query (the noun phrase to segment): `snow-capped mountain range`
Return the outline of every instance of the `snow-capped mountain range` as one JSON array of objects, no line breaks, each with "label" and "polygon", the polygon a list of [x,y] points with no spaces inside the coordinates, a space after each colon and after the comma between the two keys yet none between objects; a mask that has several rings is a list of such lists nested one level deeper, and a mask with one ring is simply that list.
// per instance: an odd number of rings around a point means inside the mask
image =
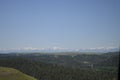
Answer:
[{"label": "snow-capped mountain range", "polygon": [[120,48],[114,47],[104,47],[94,48],[80,49],[71,49],[58,47],[46,48],[37,48],[29,47],[25,47],[23,48],[17,48],[5,49],[1,48],[0,51],[0,53],[4,53],[13,52],[109,52],[118,51],[119,49]]}]

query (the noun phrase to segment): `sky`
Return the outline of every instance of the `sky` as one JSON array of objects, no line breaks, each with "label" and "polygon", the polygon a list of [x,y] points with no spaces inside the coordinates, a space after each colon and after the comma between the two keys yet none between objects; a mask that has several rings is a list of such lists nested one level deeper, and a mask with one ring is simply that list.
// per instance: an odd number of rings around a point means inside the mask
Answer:
[{"label": "sky", "polygon": [[0,49],[21,48],[31,47],[34,48],[46,48],[57,47],[73,49],[90,48],[111,47],[118,47],[120,43],[120,35],[119,37],[120,31],[120,0],[0,0]]}]

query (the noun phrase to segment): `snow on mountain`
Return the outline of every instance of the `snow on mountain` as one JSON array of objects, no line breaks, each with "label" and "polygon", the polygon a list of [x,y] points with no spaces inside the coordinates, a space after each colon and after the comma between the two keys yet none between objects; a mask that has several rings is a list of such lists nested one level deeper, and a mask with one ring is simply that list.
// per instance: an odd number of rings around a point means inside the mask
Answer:
[{"label": "snow on mountain", "polygon": [[71,49],[58,47],[46,48],[37,48],[29,47],[25,47],[23,48],[16,48],[6,49],[2,49],[1,47],[0,52],[0,53],[4,53],[13,52],[110,52],[117,51],[120,49],[116,47],[103,47],[95,48],[81,49]]}]

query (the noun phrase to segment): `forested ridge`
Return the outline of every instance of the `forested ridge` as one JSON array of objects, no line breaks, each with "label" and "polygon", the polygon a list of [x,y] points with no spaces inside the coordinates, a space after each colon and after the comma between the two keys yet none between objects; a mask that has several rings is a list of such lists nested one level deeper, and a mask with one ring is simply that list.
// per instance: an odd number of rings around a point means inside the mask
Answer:
[{"label": "forested ridge", "polygon": [[[21,71],[38,79],[39,80],[117,80],[118,76],[118,68],[117,70],[118,64],[118,54],[114,55],[115,53],[113,54],[109,54],[93,55],[89,55],[83,54],[85,55],[80,55],[72,56],[73,59],[75,57],[77,60],[82,62],[82,60],[85,61],[86,59],[86,62],[84,62],[84,68],[80,68],[81,66],[83,64],[78,64],[75,68],[76,63],[74,64],[72,64],[72,62],[73,61],[68,59],[72,58],[69,56],[71,55],[65,56],[62,55],[61,60],[64,60],[65,62],[66,63],[71,61],[71,65],[70,64],[69,68],[66,64],[61,65],[60,58],[60,56],[57,56],[56,60],[59,59],[58,62],[58,64],[53,62],[54,63],[51,63],[46,61],[42,61],[46,58],[46,59],[50,60],[55,58],[50,58],[51,55],[41,55],[42,54],[36,56],[32,54],[24,54],[18,55],[14,54],[0,54],[0,66],[7,67],[15,68],[20,70]],[[92,67],[87,67],[85,66],[87,63],[87,59],[92,62],[94,62],[95,67],[91,68]],[[99,56],[99,59],[103,59],[101,60],[97,60],[97,61],[95,64],[95,60],[91,60],[93,59],[91,58],[96,59],[95,56]],[[44,57],[44,59],[42,59],[43,57],[39,57],[41,56],[45,56]],[[104,60],[103,56],[106,57]],[[70,66],[73,65],[74,65],[74,67],[72,67]],[[99,65],[97,64],[96,63],[99,62]],[[80,65],[80,67],[78,67],[79,65]],[[102,62],[104,61],[105,63]],[[86,56],[86,58],[84,57]]]}]

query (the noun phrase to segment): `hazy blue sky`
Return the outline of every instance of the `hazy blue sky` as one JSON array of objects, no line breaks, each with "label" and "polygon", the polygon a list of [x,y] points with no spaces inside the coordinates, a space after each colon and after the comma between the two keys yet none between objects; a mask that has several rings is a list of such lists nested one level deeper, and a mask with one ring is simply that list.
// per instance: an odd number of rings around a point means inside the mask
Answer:
[{"label": "hazy blue sky", "polygon": [[0,0],[0,48],[17,48],[28,47],[45,48],[57,46],[58,47],[69,48],[73,49],[78,48],[84,48],[111,47],[115,47],[119,46],[120,40],[120,0]]}]

